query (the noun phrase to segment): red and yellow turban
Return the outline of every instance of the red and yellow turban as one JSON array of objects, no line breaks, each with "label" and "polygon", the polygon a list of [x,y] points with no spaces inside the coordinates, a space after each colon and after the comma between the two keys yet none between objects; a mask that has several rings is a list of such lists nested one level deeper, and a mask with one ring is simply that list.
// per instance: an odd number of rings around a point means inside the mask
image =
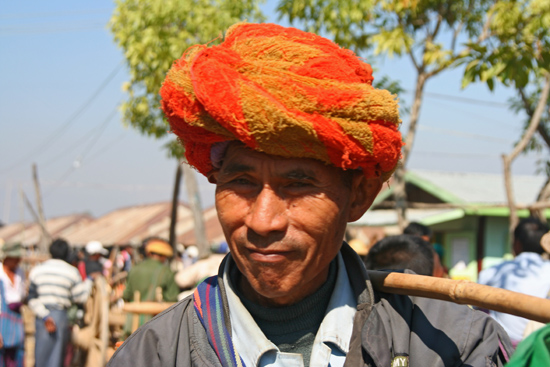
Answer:
[{"label": "red and yellow turban", "polygon": [[256,151],[289,158],[313,158],[343,169],[362,168],[367,176],[389,178],[400,158],[402,142],[398,128],[400,121],[396,97],[385,90],[375,89],[372,85],[372,68],[351,51],[340,47],[328,39],[293,28],[287,28],[272,24],[257,24],[239,23],[228,29],[224,41],[217,46],[197,45],[188,49],[169,71],[160,92],[162,108],[175,134],[183,145],[188,162],[206,176],[212,169],[211,147],[218,142],[238,140]]}]

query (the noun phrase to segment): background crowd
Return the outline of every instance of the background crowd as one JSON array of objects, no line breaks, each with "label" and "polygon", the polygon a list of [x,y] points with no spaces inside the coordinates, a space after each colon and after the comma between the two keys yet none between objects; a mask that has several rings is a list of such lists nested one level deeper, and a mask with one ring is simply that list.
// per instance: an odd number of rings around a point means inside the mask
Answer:
[{"label": "background crowd", "polygon": [[[49,256],[39,259],[30,255],[29,250],[16,243],[4,244],[2,248],[2,265],[0,269],[1,327],[0,350],[0,366],[32,366],[43,367],[80,366],[97,366],[99,362],[104,364],[112,350],[98,347],[101,340],[100,320],[118,315],[121,321],[107,320],[108,326],[107,344],[113,348],[117,341],[122,341],[153,316],[149,313],[133,314],[119,312],[125,303],[138,302],[144,304],[150,302],[173,303],[191,293],[197,284],[208,276],[215,274],[227,250],[226,243],[219,246],[209,258],[199,260],[197,247],[177,245],[173,248],[167,240],[157,237],[144,239],[140,247],[127,246],[106,248],[99,241],[91,241],[81,248],[73,246],[63,239],[54,239],[49,246]],[[514,233],[513,248],[515,258],[483,270],[479,276],[479,283],[545,298],[550,298],[550,262],[546,251],[541,244],[543,236],[550,230],[546,223],[531,217],[521,220]],[[433,242],[432,233],[429,227],[414,222],[409,224],[401,235],[387,236],[369,246],[357,239],[347,239],[369,270],[401,271],[408,268],[416,274],[438,277],[449,277],[448,270],[442,265],[444,256],[441,246]],[[545,325],[511,315],[483,309],[503,326],[516,346],[530,334]],[[108,305],[108,313],[101,310],[102,302]]]}]

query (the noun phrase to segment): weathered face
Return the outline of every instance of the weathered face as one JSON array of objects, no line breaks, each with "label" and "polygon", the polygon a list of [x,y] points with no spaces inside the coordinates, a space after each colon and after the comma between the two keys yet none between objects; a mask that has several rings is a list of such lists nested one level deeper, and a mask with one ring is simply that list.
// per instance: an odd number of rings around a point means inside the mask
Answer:
[{"label": "weathered face", "polygon": [[216,185],[216,206],[221,224],[235,262],[244,276],[241,286],[244,293],[253,300],[265,305],[285,305],[295,303],[316,290],[325,282],[330,262],[335,258],[341,246],[347,222],[357,220],[369,207],[382,185],[378,179],[368,180],[360,173],[350,174],[346,185],[343,171],[312,159],[287,159],[256,152],[236,143],[229,145],[221,168],[209,177]]}]

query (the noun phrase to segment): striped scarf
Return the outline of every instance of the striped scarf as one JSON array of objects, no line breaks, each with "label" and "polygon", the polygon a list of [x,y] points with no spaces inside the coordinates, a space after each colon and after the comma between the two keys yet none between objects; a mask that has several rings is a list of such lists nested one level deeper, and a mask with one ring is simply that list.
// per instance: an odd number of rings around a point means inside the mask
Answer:
[{"label": "striped scarf", "polygon": [[225,326],[225,321],[222,302],[221,293],[218,282],[217,276],[212,276],[201,283],[196,289],[193,296],[195,310],[201,322],[204,327],[210,344],[216,353],[223,367],[246,367],[234,346],[231,339],[229,332]]}]

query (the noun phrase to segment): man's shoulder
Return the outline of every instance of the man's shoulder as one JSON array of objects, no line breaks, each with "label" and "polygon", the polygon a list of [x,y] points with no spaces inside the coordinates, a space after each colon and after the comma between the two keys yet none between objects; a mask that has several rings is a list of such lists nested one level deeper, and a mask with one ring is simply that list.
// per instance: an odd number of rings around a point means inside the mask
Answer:
[{"label": "man's shoulder", "polygon": [[487,314],[464,305],[457,304],[450,302],[420,297],[381,293],[375,307],[385,328],[388,338],[399,352],[405,353],[421,361],[423,352],[428,353],[426,346],[442,360],[447,361],[459,359],[464,362],[468,360],[478,360],[483,361],[485,357],[492,359],[498,358],[499,348],[503,348],[509,353],[512,349],[507,334],[498,323]]}]

